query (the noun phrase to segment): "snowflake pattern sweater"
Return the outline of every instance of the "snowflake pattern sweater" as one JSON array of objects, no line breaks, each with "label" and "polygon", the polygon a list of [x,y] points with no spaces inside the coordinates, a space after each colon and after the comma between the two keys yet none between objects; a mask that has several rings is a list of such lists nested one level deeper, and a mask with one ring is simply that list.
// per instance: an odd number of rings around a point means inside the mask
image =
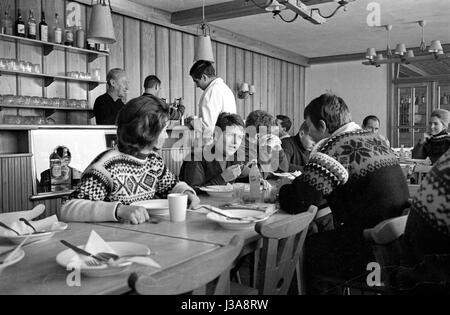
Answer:
[{"label": "snowflake pattern sweater", "polygon": [[292,184],[283,186],[280,190],[279,196],[281,208],[290,213],[297,213],[306,211],[311,204],[317,204],[322,197],[326,198],[332,211],[337,229],[343,229],[357,237],[362,237],[362,229],[371,228],[383,220],[400,215],[408,205],[408,199],[409,195],[406,181],[393,151],[379,138],[373,133],[360,129],[356,123],[349,123],[338,130],[329,137],[319,142],[313,150],[309,162],[305,167],[303,174],[294,180]]},{"label": "snowflake pattern sweater", "polygon": [[119,152],[116,148],[102,153],[89,165],[83,174],[80,184],[72,194],[69,201],[62,206],[60,215],[63,220],[68,221],[94,222],[109,221],[117,221],[115,214],[118,204],[129,205],[134,202],[159,198],[166,198],[169,193],[182,193],[186,191],[195,191],[186,184],[177,180],[176,176],[169,171],[165,165],[161,156],[156,153],[152,153],[143,159]]}]

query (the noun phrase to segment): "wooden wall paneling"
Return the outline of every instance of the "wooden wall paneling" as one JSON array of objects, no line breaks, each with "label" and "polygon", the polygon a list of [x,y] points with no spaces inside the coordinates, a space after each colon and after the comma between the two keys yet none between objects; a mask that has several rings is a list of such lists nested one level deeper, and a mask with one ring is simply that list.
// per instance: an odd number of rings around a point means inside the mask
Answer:
[{"label": "wooden wall paneling", "polygon": [[261,60],[261,56],[258,54],[254,54],[253,52],[253,59],[252,66],[253,78],[252,83],[255,87],[255,93],[252,97],[253,103],[253,110],[260,109],[261,109]]},{"label": "wooden wall paneling", "polygon": [[124,69],[127,75],[129,82],[129,88],[127,96],[127,99],[130,100],[141,95],[141,84],[140,80],[141,76],[140,57],[140,36],[136,36],[138,35],[140,30],[139,21],[131,18],[125,17],[124,20],[124,37],[123,41],[124,49]]},{"label": "wooden wall paneling", "polygon": [[140,46],[141,54],[140,52],[141,62],[141,91],[143,94],[144,90],[143,86],[146,77],[150,75],[154,75],[156,73],[155,54],[155,48],[156,44],[155,37],[155,26],[149,23],[144,22],[140,22]]},{"label": "wooden wall paneling", "polygon": [[186,108],[185,111],[185,117],[193,116],[194,115],[198,115],[196,111],[198,104],[196,101],[196,88],[194,83],[189,73],[190,69],[193,65],[194,51],[194,36],[189,34],[183,33],[182,36],[182,73],[183,95],[183,101]]},{"label": "wooden wall paneling", "polygon": [[281,61],[281,71],[280,92],[280,103],[278,111],[280,111],[275,114],[287,115],[289,114],[288,93],[289,95],[288,82],[288,65],[286,61]]},{"label": "wooden wall paneling", "polygon": [[304,109],[306,106],[306,83],[305,85],[306,79],[306,72],[304,67],[299,67],[300,73],[300,81],[299,85],[300,95],[300,101],[299,105],[300,109],[300,114],[303,122],[303,116]]},{"label": "wooden wall paneling", "polygon": [[[245,51],[244,56],[244,81],[242,82],[245,82],[249,84],[249,86],[253,84],[253,56],[252,58],[253,53],[249,51]],[[244,101],[244,106],[245,114],[243,115],[247,116],[254,108],[253,100],[253,96],[248,95],[248,96]]]},{"label": "wooden wall paneling", "polygon": [[169,52],[170,48],[169,43],[169,29],[164,27],[156,26],[156,74],[162,82],[160,96],[167,99],[167,102],[171,102],[170,87],[170,77],[169,56]]},{"label": "wooden wall paneling", "polygon": [[217,43],[216,64],[216,71],[218,76],[222,78],[226,83],[227,81],[227,46],[221,43]]},{"label": "wooden wall paneling", "polygon": [[236,85],[237,85],[236,78],[236,48],[232,46],[227,46],[226,51],[226,76],[227,80],[226,82],[235,95],[236,103],[236,105],[238,100],[237,96],[237,92]]},{"label": "wooden wall paneling", "polygon": [[[268,57],[266,56],[261,56],[260,59],[261,59],[260,64],[260,84],[259,93],[261,94],[260,99],[260,109],[267,111],[268,109]],[[257,89],[258,91],[258,86]]]},{"label": "wooden wall paneling", "polygon": [[110,53],[109,57],[107,61],[107,71],[114,68],[124,68],[124,50],[128,50],[128,48],[124,47],[124,16],[116,14],[112,14],[112,18],[113,22],[115,35],[116,39],[116,43],[110,45]]},{"label": "wooden wall paneling", "polygon": [[282,81],[281,72],[281,60],[275,58],[274,63],[274,75],[273,79],[274,83],[274,92],[275,90],[274,105],[273,112],[271,112],[272,115],[276,115],[280,112],[281,104],[281,79]]},{"label": "wooden wall paneling", "polygon": [[267,78],[268,90],[267,107],[267,111],[272,114],[275,112],[276,101],[275,82],[276,81],[275,74],[275,59],[273,58],[268,58],[268,67]]},{"label": "wooden wall paneling", "polygon": [[8,159],[6,158],[0,158],[0,180],[1,184],[0,189],[0,208],[0,212],[4,212],[7,207],[8,207],[9,199],[10,193],[9,195],[8,175],[7,177],[8,167],[7,163]]},{"label": "wooden wall paneling", "polygon": [[293,129],[292,133],[295,134],[297,133],[303,120],[303,112],[301,108],[301,102],[300,97],[301,93],[300,86],[301,81],[300,80],[300,70],[301,70],[299,66],[294,65],[294,72],[293,87],[294,85],[293,92],[293,114],[294,120]]},{"label": "wooden wall paneling", "polygon": [[287,83],[286,87],[287,97],[287,116],[290,117],[293,124],[289,132],[292,136],[293,134],[293,128],[292,128],[294,124],[297,119],[298,118],[294,116],[294,65],[289,63],[287,66]]},{"label": "wooden wall paneling", "polygon": [[170,93],[171,97],[170,102],[174,101],[175,98],[183,97],[183,78],[182,74],[183,70],[183,58],[182,33],[178,31],[170,30],[169,34],[170,46],[170,51],[169,56],[170,60],[169,64],[170,68]]},{"label": "wooden wall paneling", "polygon": [[229,86],[236,95],[236,99],[237,113],[244,119],[246,118],[245,113],[246,113],[245,106],[245,100],[243,99],[237,98],[239,87],[244,81],[244,75],[245,71],[244,64],[244,50],[240,49],[241,48],[236,48],[236,69],[235,67],[236,75],[236,82],[234,87]]}]

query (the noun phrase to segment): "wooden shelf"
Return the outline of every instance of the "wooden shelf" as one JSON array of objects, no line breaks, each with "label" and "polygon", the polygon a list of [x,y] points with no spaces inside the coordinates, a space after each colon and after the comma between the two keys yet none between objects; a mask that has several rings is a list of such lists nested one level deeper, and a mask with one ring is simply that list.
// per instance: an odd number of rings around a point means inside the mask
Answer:
[{"label": "wooden shelf", "polygon": [[45,110],[45,117],[49,117],[50,116],[54,113],[59,110],[64,111],[78,111],[89,112],[93,110],[89,108],[84,108],[64,107],[43,106],[23,105],[13,105],[1,104],[0,102],[0,111],[2,111],[4,107],[5,108],[29,109],[40,109]]},{"label": "wooden shelf", "polygon": [[40,46],[44,48],[44,55],[46,56],[50,54],[54,49],[58,49],[73,52],[80,53],[88,55],[89,63],[101,56],[109,56],[109,53],[105,52],[89,50],[87,49],[69,46],[48,42],[21,37],[3,34],[0,34],[0,39],[22,43],[36,46]]},{"label": "wooden shelf", "polygon": [[77,82],[81,82],[88,83],[89,85],[89,90],[93,90],[95,88],[100,84],[106,84],[106,81],[91,80],[85,79],[76,78],[65,76],[59,76],[40,73],[33,73],[20,71],[8,70],[0,70],[0,76],[3,72],[5,74],[20,75],[44,79],[45,88],[52,84],[55,80],[61,80]]}]

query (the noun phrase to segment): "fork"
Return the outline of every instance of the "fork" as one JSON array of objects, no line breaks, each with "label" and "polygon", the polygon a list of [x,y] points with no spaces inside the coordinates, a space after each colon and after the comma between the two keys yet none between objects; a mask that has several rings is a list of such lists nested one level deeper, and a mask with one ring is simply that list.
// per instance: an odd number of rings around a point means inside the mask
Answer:
[{"label": "fork", "polygon": [[15,230],[8,226],[2,222],[0,220],[0,226],[1,226],[9,230],[14,232],[15,233],[19,236],[21,236],[21,234]]}]

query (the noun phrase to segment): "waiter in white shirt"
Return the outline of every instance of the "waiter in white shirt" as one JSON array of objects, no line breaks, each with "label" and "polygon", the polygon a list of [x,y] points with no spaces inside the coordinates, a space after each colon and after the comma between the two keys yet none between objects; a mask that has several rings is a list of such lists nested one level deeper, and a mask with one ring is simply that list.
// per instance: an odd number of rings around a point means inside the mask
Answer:
[{"label": "waiter in white shirt", "polygon": [[220,113],[225,112],[236,114],[236,106],[235,97],[232,91],[220,77],[217,77],[214,67],[210,61],[199,60],[190,68],[190,75],[198,88],[202,89],[204,91],[199,102],[200,116],[203,122],[203,128],[209,130],[209,132],[213,133],[217,119]]}]

